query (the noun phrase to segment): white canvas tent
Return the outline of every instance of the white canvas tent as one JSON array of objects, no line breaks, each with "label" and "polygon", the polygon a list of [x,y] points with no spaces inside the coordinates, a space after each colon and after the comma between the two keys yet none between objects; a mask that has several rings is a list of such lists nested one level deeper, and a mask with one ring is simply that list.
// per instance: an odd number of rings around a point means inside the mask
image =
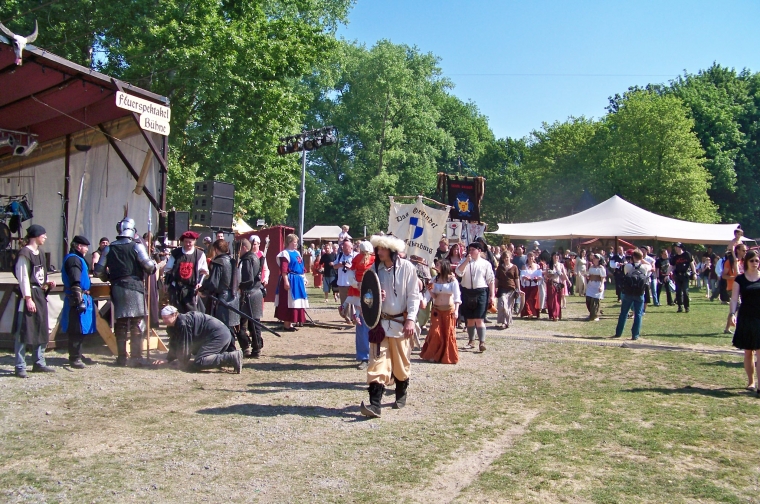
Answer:
[{"label": "white canvas tent", "polygon": [[255,230],[248,225],[243,219],[237,218],[233,224],[233,231],[235,235],[246,235],[254,232]]},{"label": "white canvas tent", "polygon": [[670,218],[649,212],[630,203],[616,195],[609,199],[587,210],[563,218],[529,223],[499,224],[498,230],[493,233],[521,239],[546,238],[565,239],[584,237],[611,238],[627,238],[645,240],[678,241],[689,243],[727,244],[733,239],[733,232],[739,224],[706,224]]},{"label": "white canvas tent", "polygon": [[311,240],[327,240],[336,241],[341,230],[341,226],[319,226],[319,225],[311,228],[308,232],[304,233],[303,238],[304,241]]}]

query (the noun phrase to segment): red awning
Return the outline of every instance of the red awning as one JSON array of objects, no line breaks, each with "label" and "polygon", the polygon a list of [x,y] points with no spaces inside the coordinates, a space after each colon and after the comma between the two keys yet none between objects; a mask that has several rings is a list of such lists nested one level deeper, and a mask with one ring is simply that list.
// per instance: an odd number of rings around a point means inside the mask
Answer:
[{"label": "red awning", "polygon": [[[0,40],[0,129],[14,130],[38,135],[37,141],[41,143],[111,121],[131,115],[130,111],[115,106],[115,95],[119,85],[128,93],[162,105],[168,105],[168,100],[164,97],[113,79],[108,76],[79,65],[28,44],[24,54],[22,67],[14,64],[15,55],[10,45]],[[0,148],[0,160],[10,155],[10,147]]]}]

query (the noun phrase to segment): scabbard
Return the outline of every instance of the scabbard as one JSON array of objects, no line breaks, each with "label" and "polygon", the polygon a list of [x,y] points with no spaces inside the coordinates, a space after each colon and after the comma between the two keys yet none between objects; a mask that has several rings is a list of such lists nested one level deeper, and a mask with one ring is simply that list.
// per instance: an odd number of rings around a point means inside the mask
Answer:
[{"label": "scabbard", "polygon": [[225,307],[229,310],[247,319],[254,323],[257,327],[273,334],[278,337],[281,337],[281,335],[273,330],[267,327],[257,320],[251,317],[238,309],[233,307],[215,296],[211,295],[209,297],[213,300]]}]

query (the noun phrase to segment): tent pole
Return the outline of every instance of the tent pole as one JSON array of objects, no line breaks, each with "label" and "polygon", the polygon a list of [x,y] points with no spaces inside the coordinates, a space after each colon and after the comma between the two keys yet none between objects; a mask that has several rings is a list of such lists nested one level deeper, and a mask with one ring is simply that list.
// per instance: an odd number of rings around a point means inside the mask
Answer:
[{"label": "tent pole", "polygon": [[68,225],[69,209],[70,175],[70,160],[71,138],[71,134],[66,135],[65,146],[64,187],[62,217],[63,224],[62,249],[62,257],[65,257],[68,252]]}]

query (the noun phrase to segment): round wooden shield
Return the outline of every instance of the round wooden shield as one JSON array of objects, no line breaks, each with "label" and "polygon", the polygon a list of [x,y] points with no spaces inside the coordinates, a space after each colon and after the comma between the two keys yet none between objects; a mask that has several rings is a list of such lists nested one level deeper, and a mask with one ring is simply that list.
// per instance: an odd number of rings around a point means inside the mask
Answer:
[{"label": "round wooden shield", "polygon": [[382,302],[381,299],[381,291],[380,282],[378,277],[374,270],[370,269],[364,273],[360,289],[360,303],[362,316],[367,326],[371,329],[377,326],[380,320]]}]

